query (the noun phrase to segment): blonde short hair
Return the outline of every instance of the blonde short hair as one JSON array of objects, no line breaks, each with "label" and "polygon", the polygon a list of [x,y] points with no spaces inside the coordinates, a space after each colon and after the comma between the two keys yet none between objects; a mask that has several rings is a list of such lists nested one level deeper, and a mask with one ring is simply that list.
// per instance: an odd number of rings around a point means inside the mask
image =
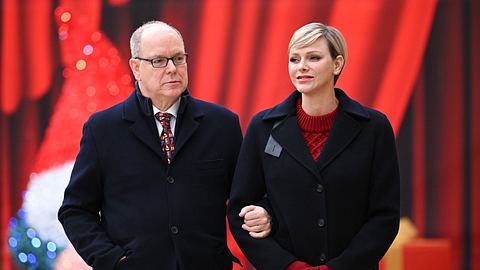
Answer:
[{"label": "blonde short hair", "polygon": [[[321,23],[316,22],[307,24],[296,30],[291,39],[288,48],[288,53],[294,48],[303,48],[309,46],[319,39],[319,38],[324,37],[327,42],[331,56],[334,60],[339,54],[344,58],[344,67],[347,59],[347,48],[345,40],[342,34],[335,28]],[[337,75],[335,75],[334,81],[336,82],[341,72]]]}]

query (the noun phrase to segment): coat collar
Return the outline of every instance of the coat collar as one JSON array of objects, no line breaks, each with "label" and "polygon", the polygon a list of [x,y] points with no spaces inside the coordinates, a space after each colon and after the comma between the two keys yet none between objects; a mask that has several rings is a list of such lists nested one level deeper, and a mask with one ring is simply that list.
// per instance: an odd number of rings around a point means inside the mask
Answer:
[{"label": "coat collar", "polygon": [[[133,134],[149,148],[167,162],[161,150],[161,145],[153,114],[152,103],[150,99],[142,95],[137,83],[135,83],[135,88],[131,95],[124,101],[123,116],[124,120],[132,123],[130,129]],[[183,147],[194,133],[198,127],[204,114],[203,110],[198,105],[195,99],[191,97],[187,88],[181,96],[180,106],[178,110],[177,121],[175,131],[175,149],[173,155],[173,161],[177,154]]]},{"label": "coat collar", "polygon": [[[294,115],[296,112],[296,102],[301,94],[296,90],[288,96],[284,101],[272,108],[269,112],[264,115],[263,120],[269,120],[282,118],[288,115]],[[339,109],[353,115],[361,117],[367,119],[370,117],[368,113],[361,104],[347,96],[344,91],[338,88],[335,88],[335,95],[339,101],[340,107]]]},{"label": "coat collar", "polygon": [[[126,100],[126,104],[124,112],[124,119],[132,121],[137,117],[136,112],[139,110],[144,116],[149,117],[153,116],[153,110],[152,103],[151,99],[144,96],[141,92],[139,87],[138,82],[135,82],[135,86],[134,91],[130,97]],[[186,89],[181,96],[180,106],[178,112],[179,115],[184,112],[187,104],[190,98],[189,90]]]},{"label": "coat collar", "polygon": [[305,167],[321,181],[320,172],[343,151],[358,134],[363,127],[362,120],[368,121],[370,117],[364,107],[357,102],[351,99],[340,89],[335,89],[335,94],[339,101],[340,107],[326,143],[317,161],[313,159],[306,144],[298,124],[296,117],[296,100],[302,95],[297,91],[295,91],[281,103],[269,110],[263,117],[263,121],[274,121],[277,123],[270,133],[273,137],[291,156]]}]

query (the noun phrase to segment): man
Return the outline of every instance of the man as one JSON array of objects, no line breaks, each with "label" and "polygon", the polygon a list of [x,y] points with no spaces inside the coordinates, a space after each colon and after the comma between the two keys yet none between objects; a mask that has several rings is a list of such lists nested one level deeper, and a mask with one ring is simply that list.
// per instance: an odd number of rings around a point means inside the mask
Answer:
[{"label": "man", "polygon": [[[242,139],[238,118],[235,114],[220,106],[195,99],[188,94],[187,56],[181,34],[174,28],[162,22],[154,21],[139,27],[133,34],[130,41],[132,57],[129,62],[136,81],[135,90],[124,102],[91,116],[84,126],[81,145],[59,214],[59,218],[72,244],[85,261],[95,269],[165,269],[169,270],[210,269],[232,269],[232,261],[238,261],[230,252],[226,243],[225,211],[232,177]],[[250,206],[246,211],[252,215],[245,227],[253,236],[262,237],[270,231],[269,217],[261,207]]]}]

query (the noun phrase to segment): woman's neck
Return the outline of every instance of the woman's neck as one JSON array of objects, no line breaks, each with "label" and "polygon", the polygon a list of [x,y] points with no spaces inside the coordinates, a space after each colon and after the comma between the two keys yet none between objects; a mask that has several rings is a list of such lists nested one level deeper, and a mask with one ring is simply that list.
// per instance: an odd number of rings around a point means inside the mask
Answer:
[{"label": "woman's neck", "polygon": [[338,101],[335,95],[334,88],[330,91],[320,92],[316,93],[302,94],[302,101],[301,105],[303,110],[310,116],[318,116],[327,114],[335,110],[338,105]]}]

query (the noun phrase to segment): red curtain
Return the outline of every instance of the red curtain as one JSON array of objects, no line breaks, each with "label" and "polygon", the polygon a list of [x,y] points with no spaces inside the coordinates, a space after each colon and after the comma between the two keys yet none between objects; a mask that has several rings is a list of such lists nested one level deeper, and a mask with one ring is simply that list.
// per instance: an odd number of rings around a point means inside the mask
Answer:
[{"label": "red curtain", "polygon": [[478,75],[480,71],[480,56],[477,49],[480,45],[480,34],[476,26],[479,22],[479,11],[480,6],[478,1],[445,1],[439,2],[427,49],[412,98],[408,116],[402,124],[399,137],[409,137],[410,144],[406,143],[398,148],[402,152],[410,152],[411,160],[404,160],[405,164],[410,163],[402,176],[403,181],[411,182],[411,187],[403,194],[404,206],[423,236],[449,239],[452,245],[453,269],[480,269],[480,116],[480,87]]},{"label": "red curtain", "polygon": [[480,24],[480,18],[479,14],[480,6],[480,1],[472,1],[472,4],[466,8],[467,16],[470,19],[465,23],[469,32],[466,33],[471,37],[467,40],[468,52],[464,55],[468,63],[469,69],[465,70],[468,75],[466,82],[471,94],[467,101],[471,109],[470,114],[470,121],[466,124],[470,126],[470,134],[471,144],[466,154],[470,161],[470,174],[471,184],[470,189],[466,192],[470,192],[471,204],[470,210],[466,215],[471,217],[471,257],[471,265],[470,269],[480,269],[480,178],[480,89],[480,53],[478,49],[480,46],[480,32],[475,26]]},{"label": "red curtain", "polygon": [[[189,55],[190,90],[194,96],[224,105],[238,113],[244,129],[253,114],[282,100],[293,90],[287,71],[287,45],[295,29],[309,22],[318,21],[335,26],[345,35],[349,52],[346,67],[338,83],[349,95],[384,112],[389,117],[397,134],[402,174],[402,212],[411,217],[422,236],[448,238],[453,246],[453,269],[471,270],[480,269],[480,88],[479,80],[480,68],[479,42],[480,8],[478,0],[373,1],[257,0],[236,1],[232,0],[177,0],[149,1],[104,0],[102,10],[91,18],[115,42],[126,66],[129,55],[128,39],[131,32],[143,22],[159,18],[178,28],[183,35]],[[2,0],[1,5],[1,25],[0,148],[0,269],[13,269],[6,243],[8,222],[22,204],[22,196],[61,86],[59,71],[62,69],[54,16],[54,1],[26,1]]]}]

